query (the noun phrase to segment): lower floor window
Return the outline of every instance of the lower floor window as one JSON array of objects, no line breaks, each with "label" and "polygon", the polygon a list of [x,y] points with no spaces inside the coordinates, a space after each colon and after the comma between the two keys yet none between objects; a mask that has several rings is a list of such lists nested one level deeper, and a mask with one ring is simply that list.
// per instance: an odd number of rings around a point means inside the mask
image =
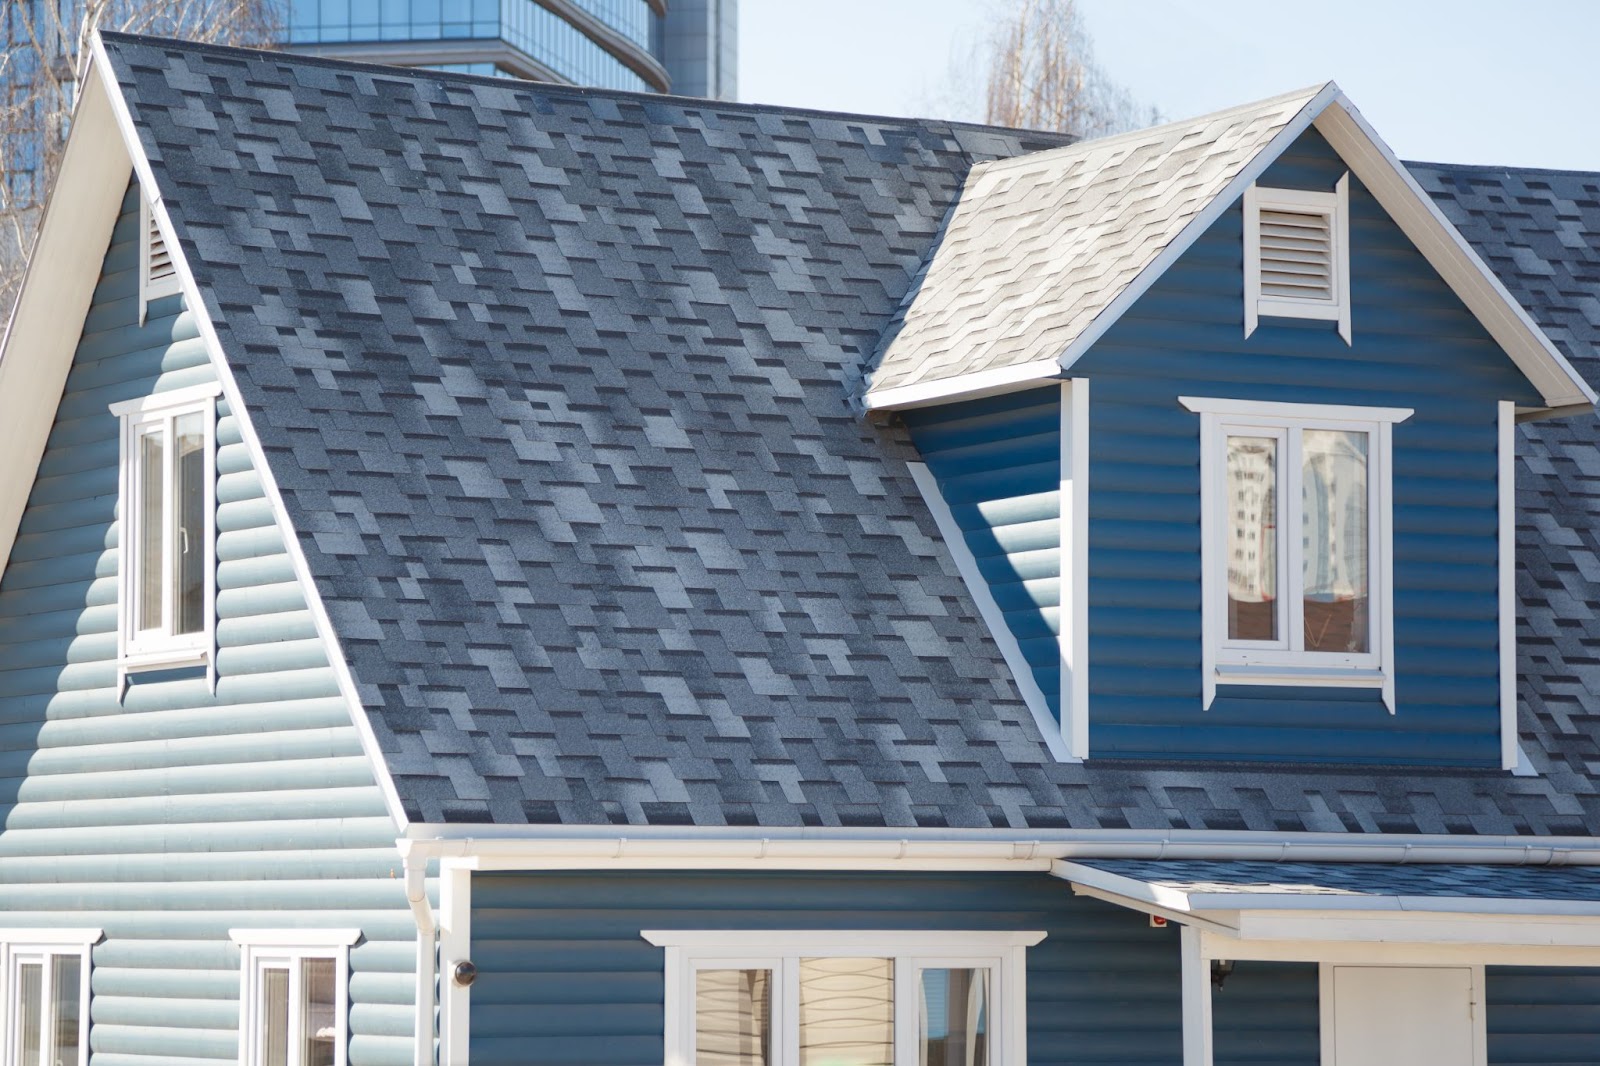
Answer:
[{"label": "lower floor window", "polygon": [[242,948],[241,1062],[249,1066],[346,1066],[348,947],[360,937],[357,930],[233,930],[231,936]]},{"label": "lower floor window", "polygon": [[9,1015],[11,1022],[11,1062],[19,1066],[76,1066],[83,1061],[86,1045],[84,1029],[87,1018],[87,949],[75,948],[58,950],[14,944],[9,948],[11,1000]]},{"label": "lower floor window", "polygon": [[645,932],[646,939],[667,949],[667,1063],[674,1066],[990,1066],[1024,1062],[1024,948],[1042,939],[1043,933],[924,933],[674,932]]}]

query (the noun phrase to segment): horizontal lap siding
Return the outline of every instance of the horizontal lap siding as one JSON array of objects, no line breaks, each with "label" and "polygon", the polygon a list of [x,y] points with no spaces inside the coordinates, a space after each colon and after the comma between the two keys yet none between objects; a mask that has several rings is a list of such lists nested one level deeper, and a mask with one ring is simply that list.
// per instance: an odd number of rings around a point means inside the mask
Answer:
[{"label": "horizontal lap siding", "polygon": [[1600,969],[1489,967],[1486,972],[1488,1059],[1490,1066],[1592,1066],[1600,1061]]},{"label": "horizontal lap siding", "polygon": [[[1074,895],[1067,883],[1041,874],[881,875],[858,874],[636,873],[474,874],[471,958],[479,970],[471,991],[471,1061],[474,1066],[659,1066],[663,1050],[664,952],[639,937],[642,929],[1043,929],[1049,936],[1028,952],[1029,1063],[1033,1066],[1166,1066],[1182,1058],[1178,929],[1151,929],[1145,916]],[[1316,1060],[1315,968],[1241,964],[1218,1002],[1218,1066]],[[751,934],[751,951],[760,951],[759,933]]]},{"label": "horizontal lap siding", "polygon": [[[1090,626],[1090,753],[1100,756],[1477,765],[1498,765],[1496,401],[1536,402],[1525,380],[1354,177],[1350,182],[1353,345],[1347,346],[1329,323],[1264,318],[1250,339],[1242,334],[1242,210],[1229,209],[1091,350],[1073,371],[1091,378]],[[1415,408],[1415,416],[1393,430],[1395,625],[1398,714],[1390,715],[1374,692],[1223,687],[1210,711],[1201,711],[1201,616],[1199,418],[1178,404],[1181,395]],[[1330,190],[1346,168],[1314,130],[1269,168],[1262,185]]]},{"label": "horizontal lap siding", "polygon": [[1061,669],[1059,636],[1062,577],[1060,557],[1060,389],[1053,386],[970,402],[911,411],[905,416],[915,444],[934,477],[980,571],[1047,700],[1051,712],[1059,721]]},{"label": "horizontal lap siding", "polygon": [[218,683],[215,697],[195,672],[135,678],[120,705],[116,693],[118,423],[106,406],[119,400],[214,380],[203,341],[177,297],[152,304],[146,324],[138,326],[138,202],[130,189],[0,594],[0,926],[102,926],[107,938],[92,951],[92,1066],[238,1060],[239,953],[227,937],[233,927],[359,926],[366,938],[351,951],[351,1066],[410,1063],[415,931],[398,877],[395,834],[257,477],[226,402],[218,409]]}]

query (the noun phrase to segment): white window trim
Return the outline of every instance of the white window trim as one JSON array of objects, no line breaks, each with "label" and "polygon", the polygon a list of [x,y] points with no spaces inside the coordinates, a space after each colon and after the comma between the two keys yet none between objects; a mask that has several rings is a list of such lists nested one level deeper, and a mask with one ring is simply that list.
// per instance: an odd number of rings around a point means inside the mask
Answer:
[{"label": "white window trim", "polygon": [[[216,636],[215,613],[216,579],[216,403],[222,387],[216,382],[162,392],[110,404],[109,411],[121,420],[119,469],[118,660],[117,690],[119,697],[125,691],[128,675],[139,671],[203,665],[207,668],[208,685],[214,693],[216,685]],[[189,413],[200,413],[205,428],[204,465],[204,626],[200,632],[179,637],[135,638],[135,556],[136,524],[134,520],[136,436],[139,428],[159,419],[169,420]],[[164,584],[170,584],[170,576],[163,576]]]},{"label": "white window trim", "polygon": [[348,1014],[349,994],[349,949],[361,936],[360,929],[229,929],[230,939],[241,948],[239,1055],[240,1066],[261,1066],[264,1050],[261,1045],[260,974],[265,965],[273,963],[287,964],[294,972],[305,959],[333,959],[335,974],[335,1066],[347,1066],[350,1034]]},{"label": "white window trim", "polygon": [[[997,1066],[1023,1066],[1026,1062],[1026,949],[1042,941],[1047,934],[1041,931],[991,931],[645,930],[640,934],[650,944],[665,948],[665,1065],[690,1066],[693,1061],[694,1015],[693,973],[699,968],[769,968],[774,974],[773,1032],[781,1047],[794,1047],[798,1041],[798,1019],[785,1009],[786,988],[797,983],[799,958],[856,957],[894,959],[895,972],[895,1058],[901,1065],[916,1063],[917,971],[927,968],[982,967],[991,971],[990,1010],[991,1061]],[[782,1064],[786,1052],[780,1050],[775,1057]]]},{"label": "white window trim", "polygon": [[[1348,199],[1349,175],[1347,171],[1339,180],[1331,193],[1264,187],[1252,183],[1243,195],[1244,221],[1244,335],[1250,337],[1262,316],[1335,321],[1341,338],[1349,345],[1352,338],[1349,270]],[[1264,209],[1322,212],[1329,217],[1332,246],[1334,299],[1330,301],[1262,297],[1260,290],[1260,212]]]},{"label": "white window trim", "polygon": [[47,995],[51,984],[49,955],[74,955],[80,957],[79,1020],[79,1047],[78,1066],[88,1066],[91,986],[91,947],[102,939],[103,931],[97,928],[70,928],[66,929],[0,929],[0,998],[5,1025],[1,1026],[0,1039],[4,1040],[3,1066],[19,1066],[16,1052],[18,1019],[13,998],[15,966],[20,962],[41,959],[45,960],[45,981],[41,984]]},{"label": "white window trim", "polygon": [[[1413,409],[1243,401],[1206,397],[1179,397],[1181,405],[1201,416],[1201,484],[1203,635],[1203,707],[1210,709],[1219,684],[1379,688],[1389,713],[1395,713],[1393,622],[1392,481],[1392,426],[1412,416]],[[1222,576],[1226,562],[1226,509],[1222,498],[1226,433],[1234,428],[1266,432],[1332,428],[1369,433],[1369,597],[1372,652],[1355,655],[1253,648],[1226,641],[1226,591]],[[1286,551],[1279,551],[1280,585],[1290,615],[1284,633],[1292,633],[1296,624],[1293,580],[1298,573],[1298,540],[1285,536]],[[1278,494],[1280,501],[1290,501],[1299,475],[1289,451],[1279,463],[1288,476]]]},{"label": "white window trim", "polygon": [[181,280],[178,276],[176,258],[172,256],[173,272],[168,278],[151,279],[151,244],[150,235],[153,227],[158,226],[150,201],[141,187],[139,198],[140,205],[139,234],[139,322],[141,326],[145,323],[149,304],[155,300],[181,294]]}]

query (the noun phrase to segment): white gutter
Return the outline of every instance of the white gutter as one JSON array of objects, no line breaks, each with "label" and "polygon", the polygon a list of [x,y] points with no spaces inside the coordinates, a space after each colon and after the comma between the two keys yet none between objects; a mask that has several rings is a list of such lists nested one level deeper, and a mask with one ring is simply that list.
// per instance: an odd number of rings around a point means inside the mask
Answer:
[{"label": "white gutter", "polygon": [[426,849],[417,848],[412,841],[401,839],[398,843],[403,862],[406,895],[417,925],[415,1043],[414,1066],[431,1066],[434,1060],[433,1031],[436,950],[435,941],[437,926],[434,913],[427,897],[426,878],[429,855]]},{"label": "white gutter", "polygon": [[478,836],[454,835],[461,829],[483,830],[485,826],[412,825],[400,846],[422,856],[460,860],[461,865],[478,870],[597,869],[695,869],[938,870],[1049,870],[1055,861],[1089,859],[1497,864],[1502,865],[1600,865],[1600,839],[1581,837],[1480,837],[1464,843],[1460,837],[1379,834],[1353,839],[1348,834],[1314,833],[1277,835],[1247,831],[1081,831],[998,838],[993,832],[935,835],[909,830],[865,833],[767,830],[759,838],[710,827],[687,836],[676,826],[671,835],[644,827],[630,828],[628,835],[600,836],[548,826],[528,827],[529,832]]}]

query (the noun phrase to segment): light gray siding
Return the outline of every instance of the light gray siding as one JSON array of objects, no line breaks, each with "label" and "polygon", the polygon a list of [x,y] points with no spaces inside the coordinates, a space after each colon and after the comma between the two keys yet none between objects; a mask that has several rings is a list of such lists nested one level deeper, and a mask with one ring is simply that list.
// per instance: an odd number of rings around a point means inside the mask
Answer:
[{"label": "light gray siding", "polygon": [[222,403],[217,427],[218,681],[215,696],[199,670],[137,676],[120,704],[116,693],[118,422],[106,406],[115,401],[214,380],[205,347],[178,297],[153,304],[145,325],[138,325],[137,194],[130,188],[0,593],[0,926],[102,926],[106,939],[92,951],[93,1066],[238,1060],[239,951],[227,937],[233,927],[360,926],[365,938],[351,951],[351,1066],[410,1063],[415,939],[390,820],[232,413]]}]

